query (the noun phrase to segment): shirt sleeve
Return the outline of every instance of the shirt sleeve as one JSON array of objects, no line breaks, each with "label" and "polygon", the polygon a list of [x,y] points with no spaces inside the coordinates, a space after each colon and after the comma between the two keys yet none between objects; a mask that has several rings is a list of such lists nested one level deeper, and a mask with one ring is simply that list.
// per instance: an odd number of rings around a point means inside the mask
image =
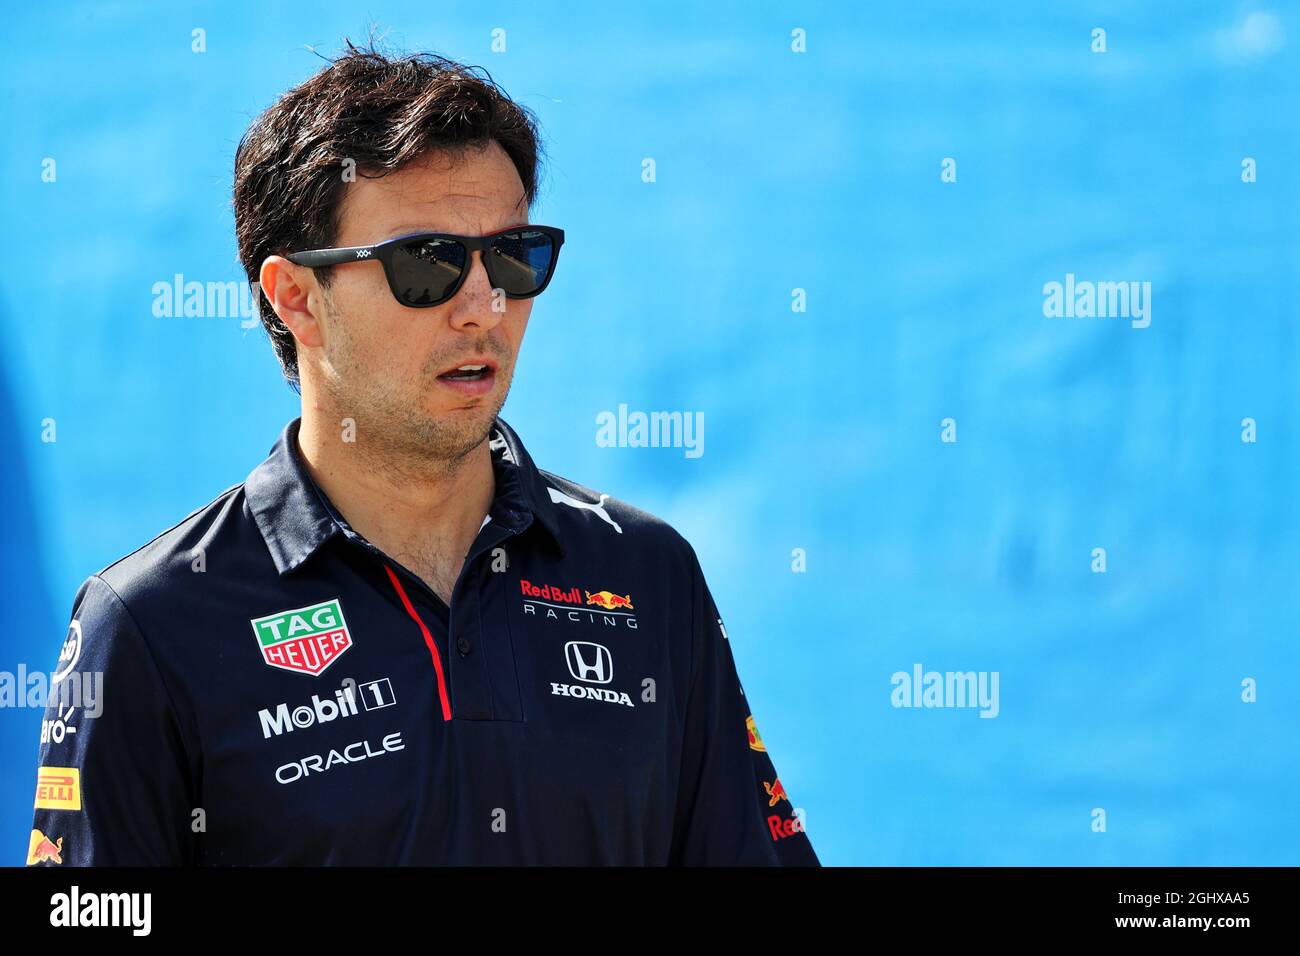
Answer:
[{"label": "shirt sleeve", "polygon": [[191,823],[195,801],[190,768],[176,715],[154,657],[129,612],[116,593],[97,575],[85,580],[76,597],[69,632],[50,680],[45,718],[42,725],[34,816],[26,863],[30,865],[126,866],[131,865],[182,865],[192,862],[194,839]]},{"label": "shirt sleeve", "polygon": [[691,548],[693,639],[693,669],[686,711],[682,769],[677,802],[672,861],[680,865],[820,866],[819,860],[762,741],[740,684],[729,640],[695,554]]}]

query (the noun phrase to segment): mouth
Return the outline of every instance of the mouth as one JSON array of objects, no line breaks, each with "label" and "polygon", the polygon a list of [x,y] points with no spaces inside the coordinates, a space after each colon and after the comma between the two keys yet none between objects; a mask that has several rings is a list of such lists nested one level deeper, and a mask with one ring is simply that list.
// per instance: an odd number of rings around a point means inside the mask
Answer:
[{"label": "mouth", "polygon": [[437,375],[437,381],[446,387],[450,388],[461,394],[473,396],[484,395],[491,391],[495,382],[497,367],[496,363],[486,358],[470,359]]}]

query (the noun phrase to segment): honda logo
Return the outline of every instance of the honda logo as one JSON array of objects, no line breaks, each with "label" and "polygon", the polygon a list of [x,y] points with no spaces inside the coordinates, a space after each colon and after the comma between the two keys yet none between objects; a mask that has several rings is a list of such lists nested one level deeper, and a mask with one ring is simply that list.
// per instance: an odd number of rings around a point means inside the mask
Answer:
[{"label": "honda logo", "polygon": [[591,683],[606,684],[612,680],[612,655],[604,645],[588,642],[571,641],[565,644],[566,661],[571,674],[575,679]]}]

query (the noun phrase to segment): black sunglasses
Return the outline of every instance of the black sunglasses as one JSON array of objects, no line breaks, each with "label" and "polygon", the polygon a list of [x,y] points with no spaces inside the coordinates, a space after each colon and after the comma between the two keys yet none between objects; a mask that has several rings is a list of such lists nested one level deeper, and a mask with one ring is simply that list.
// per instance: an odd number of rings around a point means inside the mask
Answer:
[{"label": "black sunglasses", "polygon": [[383,264],[391,292],[400,304],[414,308],[434,307],[452,298],[463,284],[474,250],[480,250],[490,282],[510,299],[527,299],[542,293],[551,280],[565,234],[562,229],[529,224],[510,228],[481,237],[433,233],[422,233],[394,238],[372,246],[309,250],[285,255],[288,260],[308,268],[375,259]]}]

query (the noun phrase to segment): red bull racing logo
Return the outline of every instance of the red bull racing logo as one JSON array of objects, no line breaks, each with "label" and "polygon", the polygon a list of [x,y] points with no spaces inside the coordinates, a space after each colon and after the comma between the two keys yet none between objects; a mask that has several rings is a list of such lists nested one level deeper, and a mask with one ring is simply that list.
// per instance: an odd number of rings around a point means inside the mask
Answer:
[{"label": "red bull racing logo", "polygon": [[769,797],[769,807],[776,806],[777,803],[782,800],[790,801],[783,786],[778,778],[772,783],[768,783],[764,780],[764,788]]},{"label": "red bull racing logo", "polygon": [[609,627],[638,628],[631,594],[619,594],[607,589],[592,591],[578,586],[562,587],[551,583],[539,585],[525,579],[520,582],[524,601],[523,608],[524,614],[550,620],[600,624]]}]

